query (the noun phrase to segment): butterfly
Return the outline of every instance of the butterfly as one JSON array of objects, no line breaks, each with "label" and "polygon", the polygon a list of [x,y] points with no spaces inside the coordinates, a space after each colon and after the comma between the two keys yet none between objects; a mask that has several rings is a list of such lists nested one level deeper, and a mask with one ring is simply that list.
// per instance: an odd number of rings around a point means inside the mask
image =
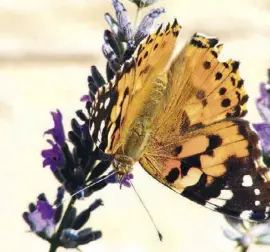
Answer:
[{"label": "butterfly", "polygon": [[134,164],[138,162],[156,180],[185,197],[212,210],[228,215],[248,220],[260,221],[269,218],[270,204],[270,175],[262,160],[259,139],[249,122],[243,119],[247,112],[246,106],[248,99],[244,86],[244,81],[239,74],[239,62],[232,60],[220,62],[218,58],[223,46],[215,37],[210,38],[196,33],[176,57],[172,57],[181,28],[176,19],[173,24],[169,24],[165,27],[160,26],[155,33],[149,35],[145,40],[141,42],[133,56],[125,62],[122,68],[112,80],[98,90],[89,112],[91,118],[89,126],[90,133],[97,147],[105,153],[113,158],[112,165],[120,177],[130,173]]}]

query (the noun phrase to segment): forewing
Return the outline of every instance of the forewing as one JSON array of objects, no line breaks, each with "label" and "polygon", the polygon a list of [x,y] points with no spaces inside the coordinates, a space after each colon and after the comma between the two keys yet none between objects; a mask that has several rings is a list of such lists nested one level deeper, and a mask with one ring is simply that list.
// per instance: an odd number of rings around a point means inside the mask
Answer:
[{"label": "forewing", "polygon": [[154,34],[149,35],[147,39],[140,44],[133,57],[123,65],[122,69],[116,76],[112,82],[100,88],[90,109],[91,118],[89,127],[91,136],[98,147],[107,154],[114,154],[125,140],[125,134],[128,130],[131,122],[137,116],[140,111],[142,103],[141,100],[148,95],[148,92],[158,75],[162,73],[168,63],[174,48],[177,37],[181,28],[176,21],[172,25],[168,24],[163,30],[161,25]]},{"label": "forewing", "polygon": [[155,130],[160,130],[159,135],[163,135],[170,130],[171,136],[179,133],[183,134],[187,129],[194,128],[201,125],[208,125],[214,122],[227,118],[238,117],[242,117],[247,113],[246,104],[248,97],[244,88],[244,80],[240,77],[238,68],[240,63],[231,59],[226,62],[219,62],[218,56],[223,47],[216,38],[208,38],[195,34],[190,41],[184,48],[172,63],[168,72],[168,102],[165,109],[158,118]]}]

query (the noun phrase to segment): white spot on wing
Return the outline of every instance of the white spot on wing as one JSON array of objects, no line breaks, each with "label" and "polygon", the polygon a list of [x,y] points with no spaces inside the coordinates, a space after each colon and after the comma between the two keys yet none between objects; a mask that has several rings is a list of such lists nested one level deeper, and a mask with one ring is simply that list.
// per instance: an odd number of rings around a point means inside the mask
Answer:
[{"label": "white spot on wing", "polygon": [[258,189],[254,189],[255,196],[256,195],[260,195],[260,190]]},{"label": "white spot on wing", "polygon": [[251,176],[249,175],[244,175],[243,178],[242,186],[247,187],[249,187],[253,185],[253,181]]},{"label": "white spot on wing", "polygon": [[92,136],[95,128],[94,123],[92,123],[90,130],[90,135]]},{"label": "white spot on wing", "polygon": [[106,110],[110,102],[110,98],[107,98],[104,105],[104,107]]},{"label": "white spot on wing", "polygon": [[102,134],[101,130],[99,130],[98,135],[98,145],[97,143],[98,147],[101,143],[102,138]]},{"label": "white spot on wing", "polygon": [[102,101],[100,104],[100,109],[102,109],[104,104]]},{"label": "white spot on wing", "polygon": [[106,121],[102,120],[98,134],[98,143],[99,141],[98,147],[101,143],[102,139],[102,134],[105,126],[105,122]]},{"label": "white spot on wing", "polygon": [[256,206],[259,206],[260,205],[260,201],[256,200],[255,203]]},{"label": "white spot on wing", "polygon": [[100,126],[100,130],[102,133],[105,126],[105,121],[103,119]]},{"label": "white spot on wing", "polygon": [[251,214],[254,212],[251,210],[247,210],[243,211],[240,215],[240,218],[244,220],[249,220],[251,216]]},{"label": "white spot on wing", "polygon": [[233,195],[233,192],[230,190],[221,190],[221,192],[219,196],[218,197],[218,198],[226,200],[228,200],[232,199]]},{"label": "white spot on wing", "polygon": [[229,200],[232,199],[233,195],[233,192],[230,190],[221,190],[220,195],[216,198],[212,198],[208,201],[209,203],[219,207],[223,207],[226,203],[228,199]]}]

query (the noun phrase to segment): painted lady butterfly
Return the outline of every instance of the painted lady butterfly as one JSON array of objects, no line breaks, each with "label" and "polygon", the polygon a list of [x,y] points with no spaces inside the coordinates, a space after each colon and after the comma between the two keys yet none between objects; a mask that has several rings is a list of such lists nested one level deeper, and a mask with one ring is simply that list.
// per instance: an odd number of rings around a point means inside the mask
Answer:
[{"label": "painted lady butterfly", "polygon": [[168,24],[166,28],[159,27],[156,33],[149,35],[147,39],[141,43],[137,50],[136,55],[126,62],[113,81],[100,88],[90,109],[90,133],[97,146],[105,153],[113,156],[113,166],[121,177],[130,172],[134,163],[138,161],[145,170],[158,181],[187,198],[213,210],[232,216],[250,220],[260,221],[268,218],[270,209],[270,175],[261,160],[261,152],[259,148],[259,139],[248,122],[240,118],[247,114],[246,105],[248,98],[243,85],[244,81],[239,75],[239,62],[232,60],[221,62],[217,59],[222,47],[217,38],[207,38],[196,33],[175,59],[171,60],[177,38],[181,29],[176,20],[172,25]]}]

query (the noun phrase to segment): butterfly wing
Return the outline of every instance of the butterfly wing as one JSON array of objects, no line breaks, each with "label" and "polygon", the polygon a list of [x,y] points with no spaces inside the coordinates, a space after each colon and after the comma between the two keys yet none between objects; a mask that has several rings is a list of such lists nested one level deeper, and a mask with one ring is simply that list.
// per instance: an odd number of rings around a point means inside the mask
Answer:
[{"label": "butterfly wing", "polygon": [[243,87],[243,81],[240,77],[238,71],[239,64],[234,61],[221,62],[216,58],[221,49],[217,39],[211,39],[195,34],[189,43],[172,64],[168,72],[168,94],[166,106],[156,119],[151,138],[140,162],[144,169],[160,182],[190,199],[211,209],[226,214],[252,220],[262,220],[268,217],[270,208],[270,186],[268,170],[262,164],[258,137],[251,129],[248,122],[237,118],[246,114],[246,103],[248,98]]},{"label": "butterfly wing", "polygon": [[135,54],[135,56],[125,63],[121,71],[116,76],[115,80],[99,89],[90,111],[91,118],[89,127],[91,136],[98,147],[107,154],[114,154],[124,141],[126,134],[133,119],[137,116],[141,109],[142,105],[142,100],[146,99],[149,90],[151,90],[151,86],[159,74],[163,72],[172,54],[178,34],[181,28],[176,21],[172,25],[168,24],[163,30],[161,25],[154,34],[149,35],[147,39],[140,44]]}]

